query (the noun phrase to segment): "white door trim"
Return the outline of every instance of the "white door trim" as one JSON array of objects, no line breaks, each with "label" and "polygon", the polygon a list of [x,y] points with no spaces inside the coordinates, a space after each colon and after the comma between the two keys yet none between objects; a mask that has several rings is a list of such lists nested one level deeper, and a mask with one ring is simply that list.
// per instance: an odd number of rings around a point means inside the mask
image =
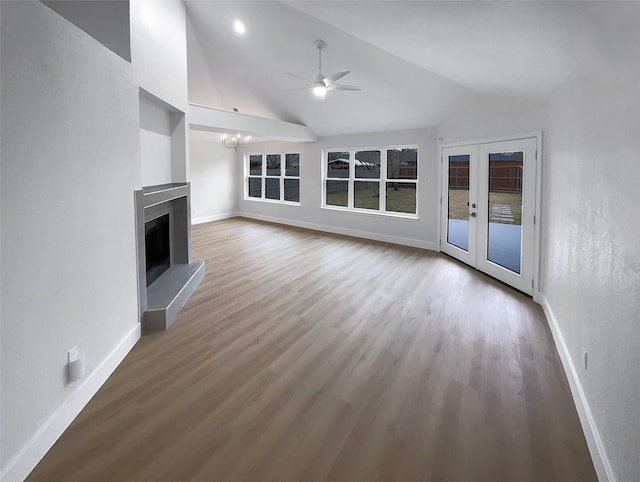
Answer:
[{"label": "white door trim", "polygon": [[[445,172],[443,149],[447,148],[488,144],[496,142],[512,141],[530,138],[536,138],[536,150],[535,154],[536,166],[534,201],[533,279],[533,283],[532,294],[534,301],[540,302],[539,280],[540,266],[541,226],[541,205],[542,183],[542,168],[543,130],[518,134],[446,143],[441,143],[439,147],[440,163],[440,186],[439,191],[441,201],[448,192],[443,187]],[[440,251],[443,251],[442,246],[447,240],[442,238],[446,236],[446,232],[443,228],[442,215],[443,217],[443,203],[441,202],[439,207],[440,212],[438,228]]]}]

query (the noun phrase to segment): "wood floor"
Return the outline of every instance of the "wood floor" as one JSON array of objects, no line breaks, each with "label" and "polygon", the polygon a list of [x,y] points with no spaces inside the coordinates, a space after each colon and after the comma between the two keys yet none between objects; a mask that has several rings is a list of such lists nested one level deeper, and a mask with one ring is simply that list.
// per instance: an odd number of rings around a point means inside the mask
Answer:
[{"label": "wood floor", "polygon": [[562,368],[541,308],[525,296],[439,253],[325,234],[236,218],[193,227],[193,259],[205,260],[207,275],[170,330],[143,338],[31,474],[29,481],[50,480],[294,481],[299,480],[366,481],[591,481],[596,477]]}]

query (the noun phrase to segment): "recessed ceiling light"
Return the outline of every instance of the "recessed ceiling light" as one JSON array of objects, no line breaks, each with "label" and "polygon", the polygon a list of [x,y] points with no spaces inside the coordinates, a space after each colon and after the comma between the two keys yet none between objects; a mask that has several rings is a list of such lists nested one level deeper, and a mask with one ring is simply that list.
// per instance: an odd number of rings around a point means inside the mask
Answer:
[{"label": "recessed ceiling light", "polygon": [[245,25],[239,20],[235,20],[234,25],[234,30],[239,34],[244,34],[246,30],[245,27]]}]

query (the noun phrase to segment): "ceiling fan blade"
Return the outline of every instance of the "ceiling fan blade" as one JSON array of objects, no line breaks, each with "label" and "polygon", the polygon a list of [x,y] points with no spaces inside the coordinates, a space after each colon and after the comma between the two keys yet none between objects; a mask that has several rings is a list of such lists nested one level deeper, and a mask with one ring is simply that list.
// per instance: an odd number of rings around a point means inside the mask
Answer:
[{"label": "ceiling fan blade", "polygon": [[286,72],[286,74],[293,77],[298,79],[303,80],[311,84],[313,84],[313,81],[295,74],[288,72]]},{"label": "ceiling fan blade", "polygon": [[336,84],[334,83],[328,86],[326,90],[340,90],[357,91],[361,91],[362,89],[361,87],[357,86],[348,85],[342,84]]},{"label": "ceiling fan blade", "polygon": [[326,77],[323,79],[324,83],[328,86],[332,84],[336,81],[340,79],[350,73],[350,70],[344,70],[339,72],[338,72]]},{"label": "ceiling fan blade", "polygon": [[312,86],[305,86],[307,87],[302,87],[298,88],[290,89],[283,90],[283,92],[290,92],[304,90],[309,90],[315,88]]}]

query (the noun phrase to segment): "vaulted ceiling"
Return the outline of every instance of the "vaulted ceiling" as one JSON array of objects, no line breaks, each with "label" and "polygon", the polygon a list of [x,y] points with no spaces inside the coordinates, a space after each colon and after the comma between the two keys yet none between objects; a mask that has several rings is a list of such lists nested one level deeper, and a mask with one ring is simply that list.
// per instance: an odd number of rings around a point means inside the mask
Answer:
[{"label": "vaulted ceiling", "polygon": [[[580,57],[592,55],[600,29],[606,27],[608,14],[616,8],[612,2],[495,2],[345,1],[231,2],[187,0],[189,79],[190,101],[221,109],[274,118],[307,125],[317,136],[434,126],[472,96],[482,94],[543,98],[564,81]],[[310,90],[294,90],[305,86],[304,82],[285,73],[289,72],[311,79],[315,78],[319,67],[315,39],[323,39],[327,45],[323,52],[323,73],[327,75],[343,69],[352,71],[339,82],[362,86],[362,92],[333,91],[322,101],[313,97]],[[243,36],[233,32],[233,21],[241,19],[248,29]]]}]

